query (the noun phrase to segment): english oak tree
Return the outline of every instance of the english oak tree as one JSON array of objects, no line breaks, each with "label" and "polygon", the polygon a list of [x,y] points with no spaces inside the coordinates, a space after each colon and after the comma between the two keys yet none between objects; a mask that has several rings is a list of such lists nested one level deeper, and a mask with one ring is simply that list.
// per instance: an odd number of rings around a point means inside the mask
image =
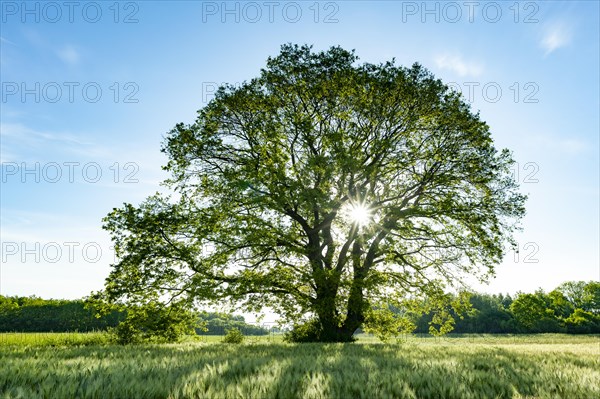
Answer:
[{"label": "english oak tree", "polygon": [[156,194],[137,207],[128,203],[106,216],[104,227],[111,233],[119,259],[108,277],[104,294],[109,300],[142,303],[154,300],[181,302],[228,300],[251,312],[268,306],[289,321],[312,315],[316,328],[309,339],[324,341],[348,341],[373,311],[403,298],[442,293],[442,288],[472,274],[487,279],[512,243],[517,222],[524,214],[524,198],[511,174],[513,162],[509,151],[495,149],[488,126],[459,95],[418,64],[406,69],[391,61],[381,64],[358,63],[356,54],[337,47],[317,53],[310,46],[283,45],[280,54],[269,59],[258,77],[238,86],[222,86],[192,124],[177,124],[165,139],[162,151],[170,157],[165,169],[172,174],[166,184],[176,193],[171,198]]}]

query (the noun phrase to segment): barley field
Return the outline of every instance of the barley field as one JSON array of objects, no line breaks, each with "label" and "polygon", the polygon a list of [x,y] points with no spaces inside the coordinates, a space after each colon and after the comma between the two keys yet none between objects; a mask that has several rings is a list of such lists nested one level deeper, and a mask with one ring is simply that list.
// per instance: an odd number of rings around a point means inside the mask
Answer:
[{"label": "barley field", "polygon": [[241,345],[220,344],[220,337],[205,337],[185,343],[126,346],[110,345],[101,333],[89,334],[9,334],[0,334],[0,398],[298,398],[553,398],[584,399],[600,397],[600,336],[571,336],[555,334],[522,336],[466,336],[441,338],[406,336],[392,343],[383,344],[370,337],[362,336],[354,344],[285,344],[277,336],[254,338]]}]

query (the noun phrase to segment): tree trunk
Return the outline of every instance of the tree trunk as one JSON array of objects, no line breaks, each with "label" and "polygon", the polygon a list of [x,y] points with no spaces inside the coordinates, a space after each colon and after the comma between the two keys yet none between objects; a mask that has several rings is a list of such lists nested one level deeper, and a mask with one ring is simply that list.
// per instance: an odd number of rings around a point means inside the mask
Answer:
[{"label": "tree trunk", "polygon": [[319,320],[320,327],[313,338],[315,341],[324,342],[348,342],[352,341],[352,335],[354,331],[349,331],[340,326],[340,315],[336,308],[336,298],[338,294],[339,284],[339,275],[335,274],[325,274],[321,271],[316,279],[317,283],[317,301],[315,309]]},{"label": "tree trunk", "polygon": [[366,273],[361,264],[362,242],[358,240],[353,244],[352,259],[354,271],[354,276],[347,304],[346,317],[342,324],[342,317],[336,308],[336,299],[338,294],[341,275],[336,271],[313,267],[313,276],[315,280],[317,297],[315,310],[317,314],[320,326],[312,340],[323,342],[352,342],[354,333],[364,321],[364,308],[363,283]]},{"label": "tree trunk", "polygon": [[354,333],[364,321],[364,302],[362,288],[362,278],[358,282],[356,276],[351,288],[346,317],[342,325],[340,325],[341,319],[336,309],[335,304],[338,288],[337,284],[332,285],[330,280],[328,289],[322,286],[318,291],[318,304],[316,309],[320,324],[321,329],[315,340],[322,342],[352,342]]},{"label": "tree trunk", "polygon": [[327,321],[324,324],[323,320],[320,320],[322,329],[319,336],[319,342],[350,342],[354,341],[353,337],[354,329],[352,331],[338,325],[337,321],[333,322]]},{"label": "tree trunk", "polygon": [[365,319],[364,312],[364,300],[362,288],[362,278],[359,282],[355,279],[351,288],[347,308],[347,314],[342,328],[346,331],[350,332],[351,335],[361,326]]},{"label": "tree trunk", "polygon": [[342,327],[344,331],[346,331],[352,334],[361,326],[365,319],[364,314],[365,305],[363,292],[364,280],[367,274],[365,265],[362,264],[363,246],[362,239],[357,239],[353,245],[352,253],[353,275],[353,279],[347,304],[347,313]]}]

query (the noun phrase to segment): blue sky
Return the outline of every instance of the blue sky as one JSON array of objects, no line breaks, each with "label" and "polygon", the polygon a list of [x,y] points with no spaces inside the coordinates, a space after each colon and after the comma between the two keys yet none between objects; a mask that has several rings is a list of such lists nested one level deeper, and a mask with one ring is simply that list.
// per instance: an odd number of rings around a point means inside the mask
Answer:
[{"label": "blue sky", "polygon": [[399,64],[420,63],[462,92],[491,127],[497,146],[513,149],[523,193],[530,194],[523,232],[517,236],[522,251],[517,258],[511,252],[497,269],[497,277],[487,286],[476,286],[482,291],[494,293],[552,289],[564,281],[600,279],[599,240],[599,3],[595,1],[456,2],[364,1],[332,2],[201,2],[197,1],[83,2],[2,2],[1,7],[1,198],[1,247],[0,293],[4,295],[33,295],[58,298],[79,298],[101,288],[113,258],[109,237],[101,228],[101,218],[124,202],[137,203],[161,188],[158,184],[165,176],[160,167],[167,161],[159,150],[163,135],[179,122],[193,122],[197,110],[207,103],[215,86],[223,82],[235,84],[256,76],[268,56],[277,55],[281,43],[312,43],[317,50],[337,45],[355,50],[363,62],[379,62],[395,58]]}]

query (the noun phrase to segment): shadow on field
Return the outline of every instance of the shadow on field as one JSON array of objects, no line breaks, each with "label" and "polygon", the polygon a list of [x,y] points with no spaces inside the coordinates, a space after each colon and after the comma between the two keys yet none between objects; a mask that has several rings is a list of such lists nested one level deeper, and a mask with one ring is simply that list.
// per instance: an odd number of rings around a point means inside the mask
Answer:
[{"label": "shadow on field", "polygon": [[573,353],[521,352],[490,346],[469,346],[382,344],[260,344],[238,345],[213,344],[205,345],[146,345],[127,347],[106,346],[44,349],[26,348],[3,357],[3,366],[0,371],[0,396],[4,397],[157,398],[385,398],[499,398],[530,397],[591,398],[600,395],[598,363],[592,356],[578,357]]},{"label": "shadow on field", "polygon": [[[342,344],[298,344],[294,345],[261,345],[241,347],[232,358],[221,361],[220,365],[227,365],[218,373],[198,376],[203,382],[204,391],[199,391],[207,397],[298,398],[461,398],[489,398],[538,397],[581,398],[598,397],[598,386],[586,386],[579,377],[591,366],[572,355],[554,353],[548,359],[541,355],[524,354],[494,347],[481,347],[474,350],[441,346],[424,348],[418,346]],[[184,389],[177,392],[184,397],[197,389],[188,392]]]},{"label": "shadow on field", "polygon": [[503,398],[526,397],[577,398],[599,397],[598,385],[588,386],[576,375],[579,370],[579,376],[584,375],[592,370],[589,364],[568,353],[553,353],[547,358],[542,354],[535,355],[518,353],[495,347],[479,348],[475,350],[467,350],[443,346],[424,349],[417,346],[387,345],[364,345],[358,350],[344,346],[341,354],[339,367],[354,364],[356,375],[362,376],[360,384],[348,385],[343,381],[339,381],[333,392],[340,392],[340,396],[364,397],[441,398]]}]

